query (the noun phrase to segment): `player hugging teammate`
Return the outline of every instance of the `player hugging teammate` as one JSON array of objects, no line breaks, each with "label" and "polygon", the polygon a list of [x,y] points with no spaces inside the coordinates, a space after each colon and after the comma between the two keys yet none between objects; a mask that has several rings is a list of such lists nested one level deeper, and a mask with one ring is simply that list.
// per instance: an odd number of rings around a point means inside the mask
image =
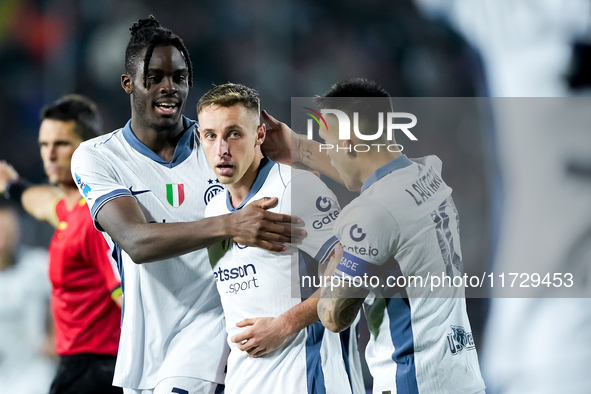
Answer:
[{"label": "player hugging teammate", "polygon": [[300,244],[290,244],[284,252],[273,252],[251,247],[229,240],[219,242],[209,247],[209,259],[216,275],[216,281],[225,315],[229,344],[231,348],[226,379],[226,393],[336,393],[351,393],[351,370],[342,355],[341,336],[325,329],[318,319],[317,310],[318,298],[302,292],[298,287],[292,290],[292,264],[296,265],[296,272],[318,272],[318,265],[326,261],[337,241],[332,234],[332,226],[312,226],[326,215],[325,209],[317,209],[317,202],[321,199],[338,211],[338,204],[331,191],[312,173],[274,162],[262,154],[261,149],[267,130],[260,120],[260,105],[257,91],[239,84],[225,84],[212,89],[203,96],[198,103],[199,131],[207,159],[217,178],[227,189],[212,200],[206,209],[205,217],[212,217],[239,211],[258,198],[277,197],[278,203],[269,211],[291,215],[295,214],[304,221],[307,236]]},{"label": "player hugging teammate", "polygon": [[[171,393],[212,394],[222,392],[225,380],[227,393],[362,393],[355,335],[339,335],[329,331],[342,331],[355,322],[362,302],[373,291],[376,301],[366,310],[375,328],[368,348],[375,393],[473,393],[484,389],[474,350],[453,356],[446,352],[446,335],[455,325],[469,329],[463,297],[423,301],[407,296],[389,298],[369,287],[351,295],[348,287],[323,292],[321,300],[292,287],[293,272],[317,273],[319,265],[331,271],[340,260],[340,246],[329,264],[324,264],[338,240],[345,245],[362,240],[350,231],[355,224],[367,231],[366,241],[380,250],[376,256],[345,255],[369,273],[379,266],[405,275],[424,265],[446,263],[437,243],[437,226],[431,214],[440,210],[453,216],[452,190],[442,184],[436,194],[418,208],[406,193],[395,193],[396,205],[382,200],[432,169],[440,175],[441,163],[435,156],[414,161],[387,151],[375,157],[338,153],[332,157],[313,155],[302,164],[329,174],[363,194],[334,221],[323,226],[312,226],[324,217],[326,206],[339,207],[332,193],[314,174],[289,168],[291,130],[265,113],[262,118],[272,126],[269,131],[260,121],[260,106],[256,91],[238,84],[217,86],[201,98],[198,109],[200,125],[182,115],[194,74],[188,52],[180,38],[150,17],[132,25],[121,86],[130,97],[131,119],[125,126],[109,134],[82,143],[72,157],[72,175],[87,202],[96,228],[104,232],[114,250],[124,289],[123,321],[114,384],[123,387],[125,394],[158,394]],[[357,82],[335,86],[329,96],[362,92],[364,97],[376,93],[375,85]],[[337,266],[340,273],[351,276],[362,274]],[[296,138],[295,152],[306,145]],[[377,88],[378,95],[388,101],[388,95]],[[228,344],[231,349],[225,374]],[[424,230],[422,238],[410,236]],[[335,136],[324,134],[327,141]]]}]

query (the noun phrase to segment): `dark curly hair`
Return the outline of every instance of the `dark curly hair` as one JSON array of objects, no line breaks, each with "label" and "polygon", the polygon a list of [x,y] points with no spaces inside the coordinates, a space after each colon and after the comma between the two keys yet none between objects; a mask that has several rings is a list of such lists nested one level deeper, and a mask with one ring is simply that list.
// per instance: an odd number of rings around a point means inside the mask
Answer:
[{"label": "dark curly hair", "polygon": [[189,86],[193,86],[193,74],[192,65],[189,54],[181,38],[175,34],[170,29],[163,27],[152,15],[147,19],[141,19],[130,27],[131,37],[126,49],[125,60],[125,72],[135,78],[135,65],[139,59],[144,48],[147,48],[144,58],[144,66],[143,83],[145,88],[147,85],[147,73],[149,64],[153,51],[156,46],[175,46],[182,54],[188,67],[188,80]]}]

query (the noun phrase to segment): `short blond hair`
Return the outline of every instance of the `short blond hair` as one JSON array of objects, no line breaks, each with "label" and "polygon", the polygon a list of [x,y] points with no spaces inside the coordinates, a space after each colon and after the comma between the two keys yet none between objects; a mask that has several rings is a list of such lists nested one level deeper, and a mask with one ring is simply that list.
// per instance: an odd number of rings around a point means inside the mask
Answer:
[{"label": "short blond hair", "polygon": [[218,105],[224,107],[230,107],[237,104],[242,104],[246,109],[250,111],[258,117],[260,117],[260,102],[258,92],[254,89],[245,86],[241,84],[227,83],[215,87],[203,95],[200,99],[197,105],[197,113],[199,114],[206,107],[212,105]]}]

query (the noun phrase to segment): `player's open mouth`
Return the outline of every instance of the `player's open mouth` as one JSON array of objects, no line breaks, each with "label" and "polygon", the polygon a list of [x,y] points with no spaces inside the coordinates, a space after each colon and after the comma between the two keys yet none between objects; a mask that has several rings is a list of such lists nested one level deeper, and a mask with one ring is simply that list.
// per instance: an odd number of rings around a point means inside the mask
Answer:
[{"label": "player's open mouth", "polygon": [[221,164],[216,166],[218,174],[223,175],[227,175],[231,173],[234,167],[233,165],[229,164]]},{"label": "player's open mouth", "polygon": [[168,115],[173,113],[176,109],[178,105],[177,103],[173,102],[160,102],[155,105],[159,113],[166,114]]}]

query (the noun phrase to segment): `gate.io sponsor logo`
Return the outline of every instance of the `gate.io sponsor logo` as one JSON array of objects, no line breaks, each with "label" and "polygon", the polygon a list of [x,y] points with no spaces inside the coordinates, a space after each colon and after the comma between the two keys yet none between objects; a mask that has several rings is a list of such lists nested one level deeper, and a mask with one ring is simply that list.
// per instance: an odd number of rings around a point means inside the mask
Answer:
[{"label": "gate.io sponsor logo", "polygon": [[328,198],[324,197],[318,197],[318,199],[316,201],[316,206],[318,210],[322,212],[326,212],[330,210],[331,206],[331,202]]},{"label": "gate.io sponsor logo", "polygon": [[352,226],[350,230],[350,234],[349,234],[351,239],[356,242],[360,242],[364,240],[366,236],[366,233],[363,233],[363,229],[357,226],[359,225],[356,224]]}]

